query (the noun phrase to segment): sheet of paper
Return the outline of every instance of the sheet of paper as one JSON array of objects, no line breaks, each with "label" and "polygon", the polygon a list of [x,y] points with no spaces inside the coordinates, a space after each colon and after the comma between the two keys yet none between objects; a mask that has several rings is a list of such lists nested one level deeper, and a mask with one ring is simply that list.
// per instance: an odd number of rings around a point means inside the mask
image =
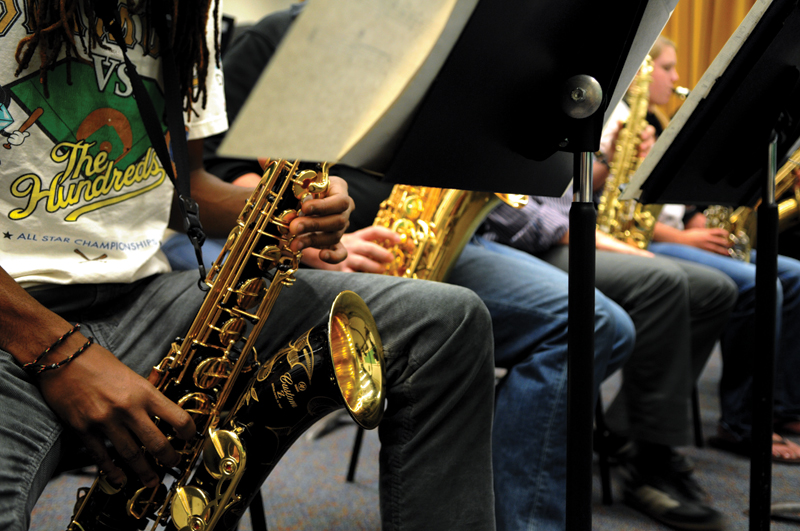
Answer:
[{"label": "sheet of paper", "polygon": [[295,22],[251,94],[220,148],[220,153],[226,156],[251,158],[266,157],[337,162],[356,144],[394,103],[427,59],[445,27],[458,0],[311,0]]}]

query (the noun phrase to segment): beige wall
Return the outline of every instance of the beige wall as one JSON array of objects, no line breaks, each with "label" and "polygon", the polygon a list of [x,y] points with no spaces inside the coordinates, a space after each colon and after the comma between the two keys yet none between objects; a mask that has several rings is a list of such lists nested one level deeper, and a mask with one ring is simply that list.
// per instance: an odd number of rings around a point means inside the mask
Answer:
[{"label": "beige wall", "polygon": [[264,16],[272,12],[283,9],[287,7],[296,0],[223,0],[222,4],[224,13],[233,16],[238,24],[249,23],[253,23],[259,20]]}]

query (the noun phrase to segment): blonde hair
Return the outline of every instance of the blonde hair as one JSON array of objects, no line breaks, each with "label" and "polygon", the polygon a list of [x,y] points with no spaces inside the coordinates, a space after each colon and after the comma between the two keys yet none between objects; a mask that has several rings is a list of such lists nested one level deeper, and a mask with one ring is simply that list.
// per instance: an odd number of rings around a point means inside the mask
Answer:
[{"label": "blonde hair", "polygon": [[668,38],[660,35],[656,40],[651,49],[649,53],[651,59],[655,60],[661,53],[665,47],[670,47],[674,49],[678,49],[677,48],[674,42]]}]

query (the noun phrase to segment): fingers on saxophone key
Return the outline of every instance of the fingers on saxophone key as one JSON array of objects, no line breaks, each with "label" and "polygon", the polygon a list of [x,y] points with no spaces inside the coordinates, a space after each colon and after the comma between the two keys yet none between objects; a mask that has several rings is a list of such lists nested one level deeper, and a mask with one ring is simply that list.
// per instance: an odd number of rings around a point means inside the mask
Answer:
[{"label": "fingers on saxophone key", "polygon": [[115,486],[121,485],[125,483],[126,477],[123,471],[114,464],[104,444],[98,438],[88,435],[82,436],[82,440],[92,460],[106,477],[108,482]]},{"label": "fingers on saxophone key", "polygon": [[114,446],[120,457],[133,471],[140,479],[145,486],[150,487],[158,486],[159,478],[148,462],[141,446],[137,444],[126,430],[123,431],[113,432],[108,434],[109,439]]}]

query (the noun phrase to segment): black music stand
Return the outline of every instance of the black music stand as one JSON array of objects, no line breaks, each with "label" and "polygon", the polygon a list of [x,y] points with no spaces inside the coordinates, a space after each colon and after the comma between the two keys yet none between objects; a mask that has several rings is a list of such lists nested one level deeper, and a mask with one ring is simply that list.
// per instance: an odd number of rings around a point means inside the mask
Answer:
[{"label": "black music stand", "polygon": [[573,176],[578,177],[577,196],[570,213],[569,338],[569,364],[567,475],[567,529],[591,529],[594,324],[595,209],[592,200],[591,152],[597,151],[606,110],[615,106],[662,28],[675,2],[665,8],[662,2],[650,2],[650,8],[658,7],[659,25],[636,35],[648,7],[648,0],[627,0],[613,4],[571,0],[558,2],[480,2],[425,97],[384,173],[388,181],[439,187],[551,196],[562,196]]},{"label": "black music stand", "polygon": [[753,453],[751,462],[750,530],[768,529],[770,524],[771,450],[775,333],[778,213],[774,195],[774,180],[778,159],[783,158],[800,134],[800,5],[797,0],[775,0],[756,4],[676,115],[634,177],[623,198],[635,197],[640,191],[642,203],[753,205],[761,196],[763,200],[758,210],[758,259],[756,279],[756,333],[767,354],[754,361]]},{"label": "black music stand", "polygon": [[[389,109],[362,140],[339,158],[339,162],[384,174],[389,181],[440,187],[553,196],[561,196],[574,176],[578,174],[577,197],[571,212],[570,279],[567,528],[585,530],[591,529],[592,402],[593,368],[595,213],[591,198],[591,152],[598,150],[603,121],[621,98],[678,0],[620,0],[612,5],[587,0],[480,2],[476,6],[442,66],[434,69],[435,79],[421,84],[424,97],[418,105],[413,96]],[[253,157],[269,153],[272,157],[321,160],[308,149],[285,153],[248,133],[255,119],[242,112],[218,152],[227,156]],[[317,130],[314,111],[292,121],[298,131]],[[257,96],[260,83],[250,98],[263,116],[274,110]],[[293,65],[304,74],[302,54],[293,58]],[[308,83],[293,87],[293,95],[317,84]],[[242,142],[232,141],[239,125]]]}]

